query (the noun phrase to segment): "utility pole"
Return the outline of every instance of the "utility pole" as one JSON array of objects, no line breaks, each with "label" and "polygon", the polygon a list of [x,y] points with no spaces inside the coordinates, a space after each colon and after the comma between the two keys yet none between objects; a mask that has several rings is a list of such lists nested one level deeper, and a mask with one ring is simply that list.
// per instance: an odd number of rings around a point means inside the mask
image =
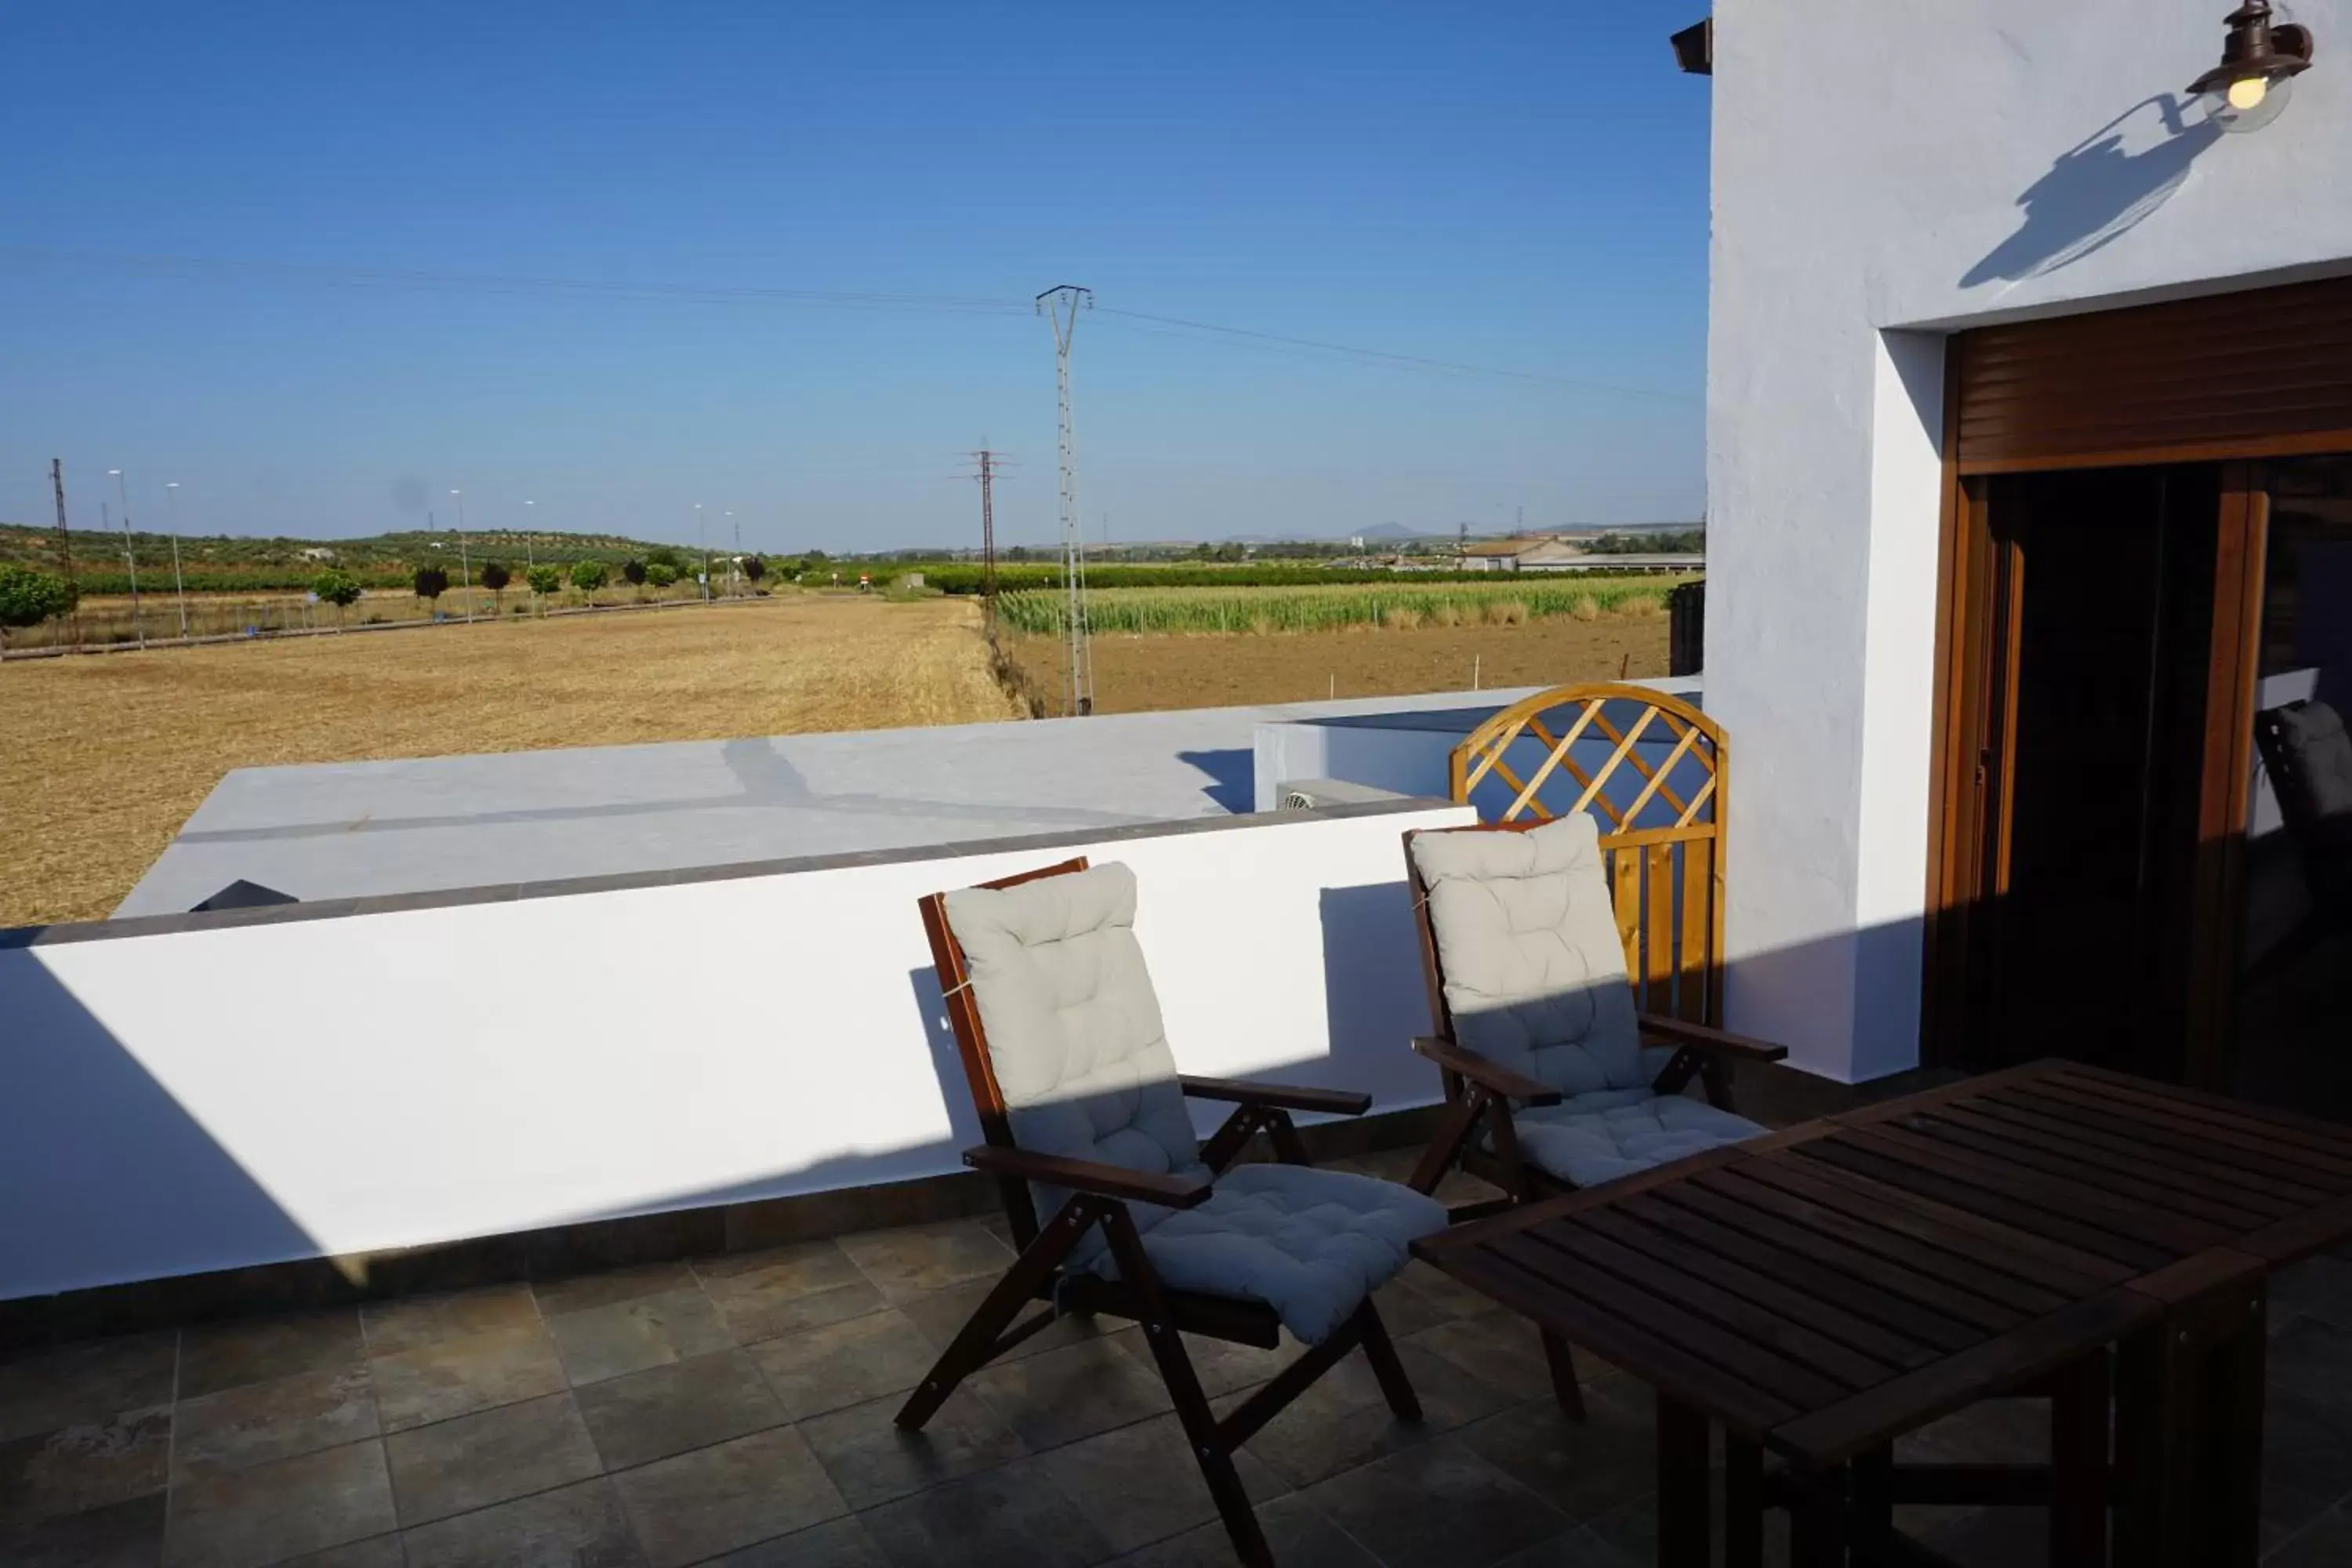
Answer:
[{"label": "utility pole", "polygon": [[62,478],[61,459],[52,458],[52,475],[58,537],[59,558],[63,575],[70,587],[75,589],[75,606],[68,614],[68,634],[74,645],[79,646],[81,640],[79,618],[79,594],[71,551],[68,511]]},{"label": "utility pole", "polygon": [[473,608],[470,597],[469,566],[465,518],[461,491],[454,488],[450,492],[457,504],[457,522],[461,556],[461,588],[466,594],[466,620],[469,625],[473,619]]},{"label": "utility pole", "polygon": [[532,531],[535,527],[535,513],[530,510],[535,508],[535,500],[526,500],[525,504],[527,509],[526,535],[527,580],[531,568],[535,566],[535,557],[533,552]]},{"label": "utility pole", "polygon": [[709,579],[709,552],[703,503],[693,503],[698,533],[698,547],[701,556],[701,566],[699,576],[702,597],[707,605],[711,598]]},{"label": "utility pole", "polygon": [[1034,298],[1036,313],[1047,316],[1053,327],[1056,352],[1060,523],[1065,561],[1066,614],[1069,635],[1069,713],[1086,717],[1093,711],[1091,654],[1085,578],[1085,550],[1078,502],[1070,377],[1070,353],[1078,311],[1093,307],[1091,289],[1066,284],[1045,290]]},{"label": "utility pole", "polygon": [[980,486],[982,526],[982,591],[984,635],[992,647],[995,641],[997,626],[997,595],[996,558],[992,515],[992,480],[995,470],[1002,461],[1002,455],[985,447],[970,454],[978,464],[976,478]]},{"label": "utility pole", "polygon": [[180,625],[180,636],[184,642],[189,638],[190,632],[179,545],[180,542],[176,520],[176,489],[180,487],[177,481],[166,483],[167,523],[171,534],[175,589]]},{"label": "utility pole", "polygon": [[118,495],[121,501],[123,522],[125,556],[133,605],[134,629],[140,649],[145,650],[143,622],[136,570],[131,520],[127,499],[127,481],[122,469],[109,469],[110,476],[118,479]]}]

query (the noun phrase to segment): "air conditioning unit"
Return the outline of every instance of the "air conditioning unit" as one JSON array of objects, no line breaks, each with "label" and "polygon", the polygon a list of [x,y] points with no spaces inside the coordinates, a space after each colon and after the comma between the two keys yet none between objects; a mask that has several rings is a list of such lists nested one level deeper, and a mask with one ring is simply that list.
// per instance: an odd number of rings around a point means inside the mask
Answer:
[{"label": "air conditioning unit", "polygon": [[1401,793],[1337,779],[1307,779],[1283,783],[1277,785],[1277,808],[1286,811],[1310,811],[1342,805],[1408,799]]}]

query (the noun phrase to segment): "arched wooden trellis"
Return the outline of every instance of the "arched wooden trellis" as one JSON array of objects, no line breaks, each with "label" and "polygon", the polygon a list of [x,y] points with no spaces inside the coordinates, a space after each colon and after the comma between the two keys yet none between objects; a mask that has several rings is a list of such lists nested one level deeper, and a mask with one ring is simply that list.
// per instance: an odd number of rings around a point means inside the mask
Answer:
[{"label": "arched wooden trellis", "polygon": [[1594,814],[1611,879],[1614,911],[1641,1009],[1719,1027],[1723,1013],[1722,931],[1724,915],[1726,747],[1720,728],[1688,702],[1665,692],[1625,684],[1598,683],[1555,688],[1504,709],[1481,724],[1451,753],[1451,797],[1479,808],[1483,820],[1498,826],[1529,827],[1577,810]]}]

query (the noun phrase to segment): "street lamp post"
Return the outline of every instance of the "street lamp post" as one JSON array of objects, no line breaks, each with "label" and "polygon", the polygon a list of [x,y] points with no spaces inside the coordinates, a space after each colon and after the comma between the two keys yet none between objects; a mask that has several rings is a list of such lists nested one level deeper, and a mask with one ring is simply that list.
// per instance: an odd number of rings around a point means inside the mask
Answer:
[{"label": "street lamp post", "polygon": [[461,560],[461,587],[466,593],[466,620],[469,625],[473,619],[473,609],[470,595],[469,566],[465,519],[461,491],[454,488],[450,492],[457,504]]},{"label": "street lamp post", "polygon": [[737,584],[740,563],[740,523],[734,521],[734,513],[730,510],[724,514],[732,530],[734,558],[730,564],[730,584],[731,595]]},{"label": "street lamp post", "polygon": [[709,577],[709,556],[703,503],[694,503],[694,510],[698,531],[698,545],[702,559],[698,577],[702,595],[707,605],[710,599]]},{"label": "street lamp post", "polygon": [[189,637],[190,632],[181,562],[176,516],[176,491],[179,487],[178,481],[166,483],[167,524],[171,532],[175,589],[180,620],[180,635],[184,641]]},{"label": "street lamp post", "polygon": [[143,626],[130,515],[127,500],[127,481],[123,469],[109,469],[110,476],[118,479],[118,496],[121,502],[124,531],[125,557],[133,605],[134,628],[139,647],[143,650],[145,647]]},{"label": "street lamp post", "polygon": [[532,533],[535,530],[535,511],[529,509],[535,509],[535,500],[527,500],[525,503],[527,509],[526,537],[527,575],[530,568],[536,565],[532,546]]}]

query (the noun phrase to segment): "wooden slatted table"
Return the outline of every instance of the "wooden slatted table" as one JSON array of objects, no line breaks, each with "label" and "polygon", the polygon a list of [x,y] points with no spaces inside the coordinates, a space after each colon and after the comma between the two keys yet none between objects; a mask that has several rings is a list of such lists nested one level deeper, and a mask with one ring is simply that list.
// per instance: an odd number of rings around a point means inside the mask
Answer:
[{"label": "wooden slatted table", "polygon": [[[1415,1245],[1434,1266],[1650,1384],[1659,1395],[1660,1564],[1709,1561],[1709,1422],[1727,1431],[1727,1563],[1759,1563],[1765,1500],[1790,1506],[1796,1563],[1937,1561],[1891,1535],[1895,1501],[2042,1502],[2051,1506],[2053,1563],[2106,1562],[2111,1511],[2116,1563],[2253,1564],[2258,1549],[2265,1283],[2271,1272],[2352,1235],[2352,1129],[2065,1062],[2042,1062],[1828,1119],[1455,1229]],[[2053,1446],[2047,1465],[1895,1468],[1891,1440],[1985,1397],[2021,1392],[2053,1397]],[[1785,1462],[1768,1479],[1765,1449]]]}]

